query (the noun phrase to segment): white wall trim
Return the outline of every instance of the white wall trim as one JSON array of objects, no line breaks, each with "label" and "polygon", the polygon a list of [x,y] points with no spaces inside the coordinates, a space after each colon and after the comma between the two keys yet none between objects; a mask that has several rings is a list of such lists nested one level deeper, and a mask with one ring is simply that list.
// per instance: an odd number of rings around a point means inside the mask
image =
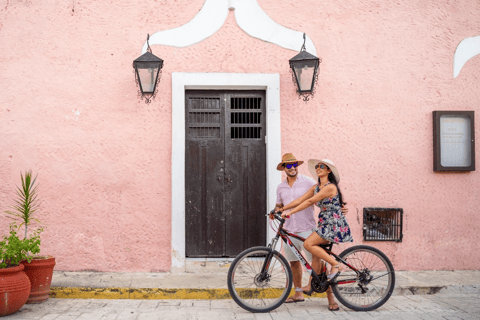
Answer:
[{"label": "white wall trim", "polygon": [[454,78],[456,78],[467,61],[475,56],[480,54],[480,36],[473,36],[475,37],[464,38],[459,44],[454,54],[453,64],[454,70]]},{"label": "white wall trim", "polygon": [[[284,48],[296,51],[300,51],[303,44],[303,32],[293,30],[285,27],[277,23],[266,14],[258,4],[256,0],[206,0],[203,6],[196,16],[189,22],[177,28],[155,32],[150,38],[149,45],[164,45],[178,47],[186,47],[202,41],[214,34],[223,26],[228,15],[229,10],[235,10],[235,15],[236,21],[239,27],[251,36],[280,46]],[[316,48],[311,39],[307,35],[306,40],[306,48],[309,53],[316,55]],[[142,54],[146,52],[148,46],[146,41],[142,49]]]},{"label": "white wall trim", "polygon": [[[281,181],[281,172],[276,170],[276,166],[281,158],[280,115],[280,79],[279,74],[194,73],[173,73],[172,74],[172,246],[171,271],[182,272],[185,268],[185,142],[185,89],[217,89],[240,90],[266,90],[266,127],[267,143],[266,147],[267,187],[267,208],[274,208],[276,199],[276,188]],[[268,227],[267,242],[274,236],[272,230]],[[267,217],[264,222],[267,228]]]}]

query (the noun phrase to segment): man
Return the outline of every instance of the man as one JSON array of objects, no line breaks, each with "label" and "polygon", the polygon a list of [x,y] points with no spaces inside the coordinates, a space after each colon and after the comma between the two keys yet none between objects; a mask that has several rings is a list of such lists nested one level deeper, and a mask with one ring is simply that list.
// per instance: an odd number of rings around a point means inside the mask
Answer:
[{"label": "man", "polygon": [[[277,165],[277,170],[284,171],[287,177],[277,188],[276,211],[305,194],[311,187],[317,184],[313,179],[298,173],[298,166],[305,162],[297,160],[294,155],[290,153],[286,153],[282,158],[282,162]],[[284,227],[285,229],[306,239],[316,229],[316,223],[314,215],[314,207],[312,206],[298,212],[285,222]],[[301,263],[288,246],[284,247],[286,259],[290,262],[293,275],[293,281],[295,288],[295,294],[288,298],[284,303],[304,302],[302,286],[302,276],[303,272]],[[308,261],[312,261],[312,265],[317,272],[317,268],[322,265],[322,261],[318,258],[311,255],[308,251],[304,250],[304,254]],[[290,238],[292,242],[299,251],[303,251],[303,242],[294,238]],[[333,307],[332,311],[338,308],[330,291],[328,295],[329,305]],[[342,208],[342,212],[346,213],[347,209]]]}]

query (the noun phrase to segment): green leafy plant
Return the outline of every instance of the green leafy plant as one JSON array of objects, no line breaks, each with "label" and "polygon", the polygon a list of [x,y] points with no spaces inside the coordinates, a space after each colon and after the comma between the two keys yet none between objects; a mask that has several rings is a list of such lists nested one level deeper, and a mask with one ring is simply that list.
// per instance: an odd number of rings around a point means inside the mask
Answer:
[{"label": "green leafy plant", "polygon": [[36,229],[32,234],[30,238],[20,239],[17,234],[18,227],[13,222],[10,226],[10,230],[9,235],[4,235],[2,240],[0,242],[0,269],[18,266],[23,259],[31,262],[33,256],[30,254],[36,254],[40,252],[40,233],[44,230],[41,228]]}]

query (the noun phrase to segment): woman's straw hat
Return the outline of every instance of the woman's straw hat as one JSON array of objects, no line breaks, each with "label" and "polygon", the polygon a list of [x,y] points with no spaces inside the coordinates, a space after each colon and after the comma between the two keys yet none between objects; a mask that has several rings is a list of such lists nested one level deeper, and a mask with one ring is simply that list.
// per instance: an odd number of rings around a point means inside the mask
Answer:
[{"label": "woman's straw hat", "polygon": [[327,159],[320,160],[316,159],[309,159],[308,162],[308,168],[312,176],[316,179],[318,178],[315,167],[317,164],[322,163],[328,166],[332,171],[337,181],[338,184],[340,180],[340,177],[337,169],[335,165],[331,160]]},{"label": "woman's straw hat", "polygon": [[294,155],[291,153],[285,153],[282,158],[282,162],[277,165],[277,170],[279,171],[283,171],[284,169],[283,165],[289,163],[293,163],[297,162],[299,166],[300,165],[304,163],[304,161],[300,161],[296,159]]}]

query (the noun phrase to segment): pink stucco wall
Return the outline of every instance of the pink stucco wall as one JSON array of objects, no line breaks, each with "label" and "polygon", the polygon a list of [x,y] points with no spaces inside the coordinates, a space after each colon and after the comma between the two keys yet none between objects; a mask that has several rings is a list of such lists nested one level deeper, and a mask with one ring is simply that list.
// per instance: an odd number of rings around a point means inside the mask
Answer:
[{"label": "pink stucco wall", "polygon": [[[139,55],[147,33],[179,27],[192,19],[202,7],[204,0],[152,1],[42,1],[0,0],[0,210],[6,210],[15,184],[19,184],[19,172],[28,169],[38,172],[43,203],[39,218],[48,225],[43,237],[43,253],[57,256],[57,270],[146,271],[165,271],[170,269],[171,249],[171,197],[172,107],[171,72],[192,72],[279,73],[281,84],[282,153],[292,152],[299,158],[330,158],[337,164],[342,178],[341,186],[350,210],[348,217],[357,244],[361,243],[362,211],[365,206],[404,208],[404,242],[374,244],[389,255],[397,270],[448,269],[476,269],[480,267],[478,209],[480,205],[478,171],[467,173],[434,173],[432,155],[432,110],[475,110],[478,123],[480,96],[480,56],[469,60],[457,78],[453,79],[453,53],[462,39],[480,34],[480,1],[453,1],[292,1],[258,0],[259,5],[276,22],[288,28],[306,32],[316,45],[318,56],[323,59],[317,95],[307,104],[296,97],[287,62],[296,52],[250,37],[237,26],[233,11],[219,31],[206,40],[186,48],[153,46],[153,53],[166,60],[157,98],[148,106],[138,99],[131,64]],[[2,216],[0,226],[2,232],[6,230],[8,220]],[[474,133],[480,138],[479,123]],[[305,166],[299,171],[308,174]]]}]

